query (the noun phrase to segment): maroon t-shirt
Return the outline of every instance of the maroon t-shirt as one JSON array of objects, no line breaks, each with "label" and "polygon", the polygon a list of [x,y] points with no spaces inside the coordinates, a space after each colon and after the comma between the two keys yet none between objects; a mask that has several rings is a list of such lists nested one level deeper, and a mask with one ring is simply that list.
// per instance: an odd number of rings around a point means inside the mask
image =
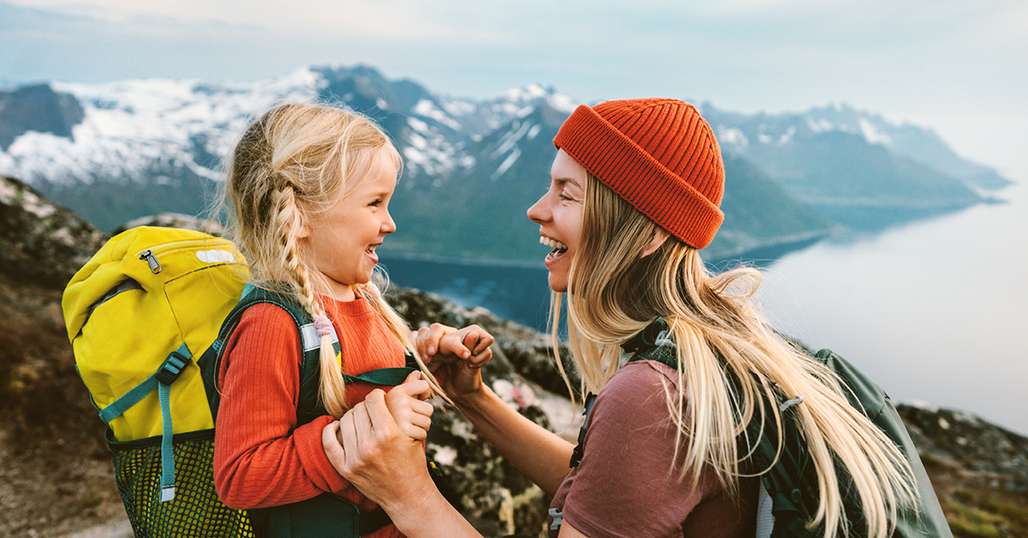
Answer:
[{"label": "maroon t-shirt", "polygon": [[597,397],[580,465],[569,473],[559,487],[550,505],[562,511],[565,522],[591,538],[610,537],[653,537],[690,536],[710,538],[729,537],[752,537],[755,533],[756,511],[759,481],[755,479],[741,479],[738,497],[730,496],[712,476],[704,474],[696,488],[691,486],[691,474],[681,478],[681,465],[670,467],[675,444],[675,428],[668,414],[661,380],[668,382],[673,395],[677,385],[677,373],[667,365],[654,361],[630,362],[620,368]]}]

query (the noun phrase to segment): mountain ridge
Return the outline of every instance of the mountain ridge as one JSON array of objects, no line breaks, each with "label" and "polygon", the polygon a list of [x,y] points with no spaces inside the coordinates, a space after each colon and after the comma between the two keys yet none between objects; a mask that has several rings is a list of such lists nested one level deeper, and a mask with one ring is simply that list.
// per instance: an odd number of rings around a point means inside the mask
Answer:
[{"label": "mountain ridge", "polygon": [[[576,101],[553,88],[534,83],[491,98],[475,99],[438,95],[411,78],[390,79],[368,64],[351,66],[313,65],[277,78],[250,83],[220,84],[175,80],[140,80],[98,84],[55,83],[32,87],[50,107],[67,109],[63,122],[37,128],[9,120],[10,108],[0,108],[0,126],[7,125],[10,144],[0,152],[0,172],[23,178],[51,198],[72,208],[105,231],[139,216],[166,211],[203,215],[223,176],[223,164],[236,139],[254,115],[281,101],[319,101],[345,105],[380,122],[404,157],[404,172],[394,199],[399,230],[384,248],[397,254],[442,256],[461,259],[538,260],[534,228],[523,212],[545,190],[556,129],[573,108]],[[703,103],[702,107],[722,141],[728,173],[724,206],[730,217],[708,252],[713,259],[824,236],[844,227],[870,230],[983,202],[978,190],[1003,184],[979,164],[961,159],[928,130],[889,123],[882,117],[843,106],[787,115],[737,114]],[[967,173],[962,180],[924,164],[927,155],[943,155]],[[26,89],[0,92],[0,102],[15,102],[13,96]],[[751,188],[774,197],[766,201],[745,191]],[[919,150],[913,142],[918,133],[926,137]],[[79,117],[70,103],[77,103],[82,112]]]}]

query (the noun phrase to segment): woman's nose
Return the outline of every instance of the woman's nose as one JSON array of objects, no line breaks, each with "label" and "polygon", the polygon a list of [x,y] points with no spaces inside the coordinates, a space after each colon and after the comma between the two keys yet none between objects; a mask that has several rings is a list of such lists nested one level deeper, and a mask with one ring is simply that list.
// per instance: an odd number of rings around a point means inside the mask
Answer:
[{"label": "woman's nose", "polygon": [[531,206],[527,209],[527,216],[532,222],[541,223],[548,220],[549,211],[545,206],[546,195],[543,195]]}]

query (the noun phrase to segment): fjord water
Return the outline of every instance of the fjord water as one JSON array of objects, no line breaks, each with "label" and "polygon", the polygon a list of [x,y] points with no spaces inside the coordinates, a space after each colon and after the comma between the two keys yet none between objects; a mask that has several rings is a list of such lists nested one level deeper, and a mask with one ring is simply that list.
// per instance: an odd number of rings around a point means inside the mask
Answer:
[{"label": "fjord water", "polygon": [[[759,299],[774,326],[815,348],[830,347],[860,366],[898,401],[918,401],[965,410],[1022,433],[1028,433],[1028,209],[1028,186],[1020,184],[999,193],[1008,203],[973,206],[962,211],[893,228],[874,235],[827,240],[802,250],[789,253],[762,252],[758,264],[767,265]],[[399,259],[385,254],[384,264],[395,283],[438,293],[468,307],[484,306],[498,315],[541,329],[545,326],[549,296],[544,268]],[[731,262],[717,262],[716,267],[730,266]],[[540,261],[546,251],[540,246]]]},{"label": "fjord water", "polygon": [[760,299],[775,326],[804,340],[810,347],[830,347],[853,360],[899,401],[921,401],[970,411],[1021,433],[1028,433],[1028,210],[1028,186],[1019,183],[1000,194],[1009,203],[998,205],[978,205],[953,214],[911,224],[844,244],[825,242],[781,258],[767,269]]}]

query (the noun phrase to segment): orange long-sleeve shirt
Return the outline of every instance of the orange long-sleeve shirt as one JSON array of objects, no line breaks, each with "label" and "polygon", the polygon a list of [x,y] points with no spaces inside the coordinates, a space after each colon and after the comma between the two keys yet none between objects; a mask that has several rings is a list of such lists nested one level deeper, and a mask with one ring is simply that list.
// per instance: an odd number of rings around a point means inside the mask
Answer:
[{"label": "orange long-sleeve shirt", "polygon": [[[296,415],[300,384],[299,371],[302,358],[299,333],[291,316],[279,307],[269,304],[258,304],[245,311],[237,327],[228,340],[218,375],[221,397],[216,423],[214,466],[215,486],[220,497],[227,506],[241,509],[270,507],[302,501],[327,492],[342,496],[366,512],[378,506],[362,495],[334,470],[323,451],[321,439],[322,430],[333,418],[327,415],[297,427]],[[327,309],[341,343],[345,373],[355,375],[379,368],[404,366],[404,350],[366,298],[348,302],[333,301],[335,308]],[[353,382],[347,386],[347,400],[352,405],[364,399],[374,387]],[[403,536],[390,524],[371,535],[378,538]]]}]

